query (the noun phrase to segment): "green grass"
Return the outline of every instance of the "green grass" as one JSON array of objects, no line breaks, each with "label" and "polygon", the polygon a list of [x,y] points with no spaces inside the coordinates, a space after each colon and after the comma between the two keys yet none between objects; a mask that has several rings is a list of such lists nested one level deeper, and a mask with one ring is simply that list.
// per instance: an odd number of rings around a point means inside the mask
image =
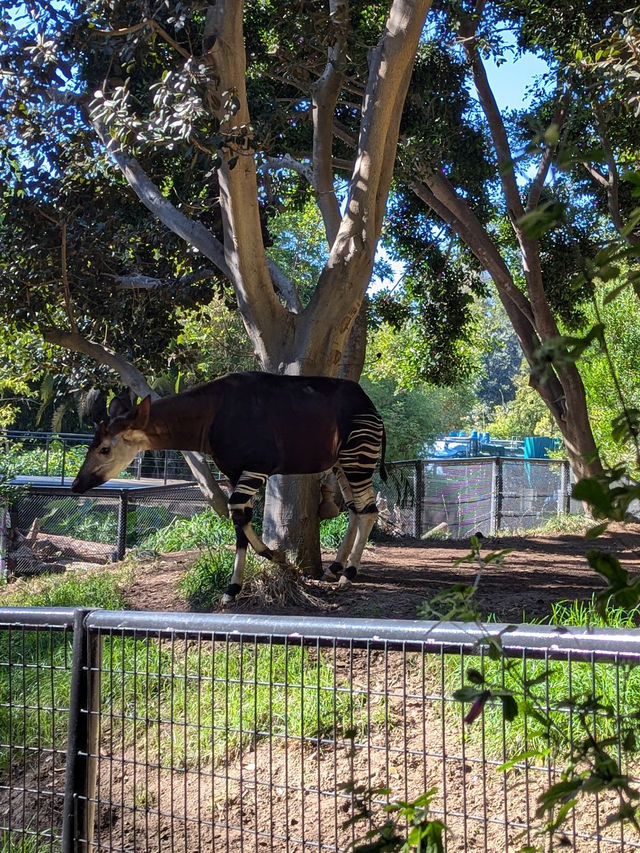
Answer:
[{"label": "green grass", "polygon": [[232,520],[222,518],[211,509],[207,508],[202,512],[185,519],[176,519],[169,524],[147,537],[140,545],[140,549],[164,553],[202,548],[212,548],[234,543],[235,537]]},{"label": "green grass", "polygon": [[[154,551],[161,553],[202,548],[214,548],[224,545],[234,545],[235,535],[233,525],[230,519],[222,518],[208,507],[202,512],[185,519],[177,519],[146,537],[140,545],[140,549]],[[347,513],[343,513],[336,518],[320,521],[320,539],[321,547],[326,550],[337,549],[346,532],[348,521]],[[254,518],[253,523],[256,530],[260,532],[260,518]]]},{"label": "green grass", "polygon": [[[502,754],[504,725],[510,756],[525,750],[537,751],[541,756],[546,749],[566,751],[571,738],[578,741],[592,735],[599,740],[617,736],[620,725],[624,731],[635,727],[630,714],[640,707],[640,666],[582,662],[526,659],[493,660],[487,654],[482,658],[468,657],[464,665],[465,673],[461,672],[460,661],[455,657],[448,658],[446,666],[447,689],[451,692],[468,681],[468,669],[481,670],[486,687],[513,690],[520,712],[515,719],[505,724],[502,703],[498,701],[488,703],[482,715],[482,721],[467,728],[469,739],[482,738],[488,755],[499,758]],[[589,603],[561,601],[554,604],[550,615],[544,622],[557,627],[596,627],[637,628],[640,620],[640,607],[630,611],[610,608],[605,621],[601,618],[592,599]],[[547,678],[535,683],[546,674]],[[546,715],[548,724],[541,719]]]},{"label": "green grass", "polygon": [[[122,742],[159,757],[173,766],[186,769],[203,762],[214,764],[234,758],[242,745],[256,743],[264,733],[298,739],[342,734],[354,725],[360,730],[366,723],[364,712],[360,714],[347,692],[334,690],[333,659],[331,653],[313,648],[247,643],[240,645],[208,641],[180,643],[178,650],[172,640],[146,642],[112,638],[105,663],[113,672],[103,696],[103,707],[112,726],[110,735],[116,743]],[[127,710],[124,716],[119,712],[123,698]]]},{"label": "green grass", "polygon": [[[2,630],[0,634],[0,732],[11,733],[11,742],[33,748],[48,744],[64,745],[67,735],[67,712],[50,710],[68,708],[69,696],[72,636],[71,632]],[[129,582],[131,569],[119,566],[115,569],[68,572],[63,575],[48,575],[19,582],[5,588],[2,598],[2,606],[123,608],[125,604],[122,590]],[[8,747],[0,747],[0,771],[6,772],[10,756]]]},{"label": "green grass", "polygon": [[538,535],[550,536],[567,534],[584,535],[586,531],[592,524],[583,515],[563,513],[551,516],[544,524],[534,528],[500,529],[495,535],[500,538],[518,536],[530,536],[534,537]]},{"label": "green grass", "polygon": [[[140,550],[167,553],[178,550],[200,549],[202,553],[188,570],[179,585],[179,589],[188,601],[190,608],[199,611],[208,611],[216,606],[229,583],[233,567],[235,535],[231,521],[220,517],[210,509],[189,518],[176,520],[145,539]],[[324,550],[336,550],[346,533],[348,516],[344,513],[336,518],[322,521],[320,525],[320,543]],[[250,548],[246,557],[245,582],[260,571],[262,564]]]},{"label": "green grass", "polygon": [[114,568],[100,567],[100,569],[68,571],[63,574],[50,574],[20,581],[4,587],[4,593],[0,602],[1,606],[66,607],[86,607],[112,609],[122,609],[126,606],[122,590],[131,582],[132,570],[129,564],[120,564]]},{"label": "green grass", "polygon": [[[196,642],[153,638],[142,640],[114,635],[103,638],[102,707],[105,721],[103,734],[113,743],[156,753],[161,764],[170,756],[174,767],[193,766],[204,757],[205,763],[233,759],[242,744],[258,740],[262,731],[295,738],[312,738],[366,726],[362,699],[351,699],[346,691],[334,690],[333,657],[324,650],[303,648],[294,643],[285,648],[278,645]],[[0,732],[11,732],[10,742],[36,750],[55,745],[62,749],[67,738],[72,632],[0,630]],[[21,582],[3,596],[2,604],[18,606],[75,606],[119,608],[126,606],[120,589],[128,583],[130,568],[120,566],[116,569],[54,575]],[[6,773],[14,752],[0,747],[0,773]],[[230,563],[221,567],[222,583],[228,583]],[[233,558],[232,551],[225,549],[230,562]]]},{"label": "green grass", "polygon": [[[233,551],[223,548],[214,549],[210,548],[203,552],[193,565],[188,569],[178,585],[178,589],[186,598],[191,609],[198,611],[210,611],[216,606],[229,583],[233,567]],[[256,558],[248,551],[245,574],[245,578],[249,578],[258,568]]]},{"label": "green grass", "polygon": [[40,853],[45,850],[48,853],[57,853],[61,848],[61,843],[51,840],[48,833],[42,833],[38,834],[33,830],[27,830],[26,832],[5,830],[0,830],[0,853],[35,853]]}]

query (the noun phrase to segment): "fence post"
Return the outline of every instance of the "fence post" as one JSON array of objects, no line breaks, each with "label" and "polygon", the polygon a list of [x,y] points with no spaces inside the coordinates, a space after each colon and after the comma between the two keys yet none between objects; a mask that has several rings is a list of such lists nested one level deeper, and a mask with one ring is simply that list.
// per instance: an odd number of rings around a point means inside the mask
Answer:
[{"label": "fence post", "polygon": [[422,520],[424,477],[424,463],[420,460],[416,460],[414,464],[414,537],[420,538],[422,530]]},{"label": "fence post", "polygon": [[78,609],[74,616],[74,628],[67,747],[67,752],[62,834],[62,853],[77,853],[92,849],[95,822],[100,692],[101,641],[98,636],[87,631],[85,621],[90,609]]},{"label": "fence post", "polygon": [[128,494],[126,490],[122,489],[119,494],[117,535],[117,541],[116,560],[123,560],[126,550],[127,528],[128,500]]},{"label": "fence post", "polygon": [[500,530],[502,519],[503,493],[503,470],[501,457],[494,457],[492,467],[491,499],[490,522],[490,535],[495,535]]},{"label": "fence post", "polygon": [[558,494],[558,514],[564,513],[568,514],[570,510],[570,492],[569,488],[570,478],[570,468],[568,460],[562,460],[561,465],[560,484]]}]

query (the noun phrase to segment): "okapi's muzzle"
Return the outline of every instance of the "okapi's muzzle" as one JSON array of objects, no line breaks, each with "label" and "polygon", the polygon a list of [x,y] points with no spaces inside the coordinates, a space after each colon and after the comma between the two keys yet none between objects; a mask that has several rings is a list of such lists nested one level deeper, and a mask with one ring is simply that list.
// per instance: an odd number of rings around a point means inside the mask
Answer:
[{"label": "okapi's muzzle", "polygon": [[83,474],[80,472],[75,478],[71,486],[71,492],[75,494],[82,494],[102,484],[104,481],[101,477],[93,474]]}]

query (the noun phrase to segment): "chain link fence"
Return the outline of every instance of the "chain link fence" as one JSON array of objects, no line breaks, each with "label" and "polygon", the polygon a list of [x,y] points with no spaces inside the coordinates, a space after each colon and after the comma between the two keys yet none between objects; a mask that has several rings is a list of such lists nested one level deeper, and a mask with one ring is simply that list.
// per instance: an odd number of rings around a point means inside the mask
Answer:
[{"label": "chain link fence", "polygon": [[[539,827],[558,814],[553,808],[539,810],[541,793],[563,778],[564,756],[579,755],[587,739],[602,744],[602,755],[637,788],[637,767],[610,738],[627,739],[638,702],[640,641],[637,631],[417,622],[276,617],[235,614],[170,614],[4,608],[0,612],[0,838],[6,850],[173,853],[179,851],[344,851],[386,821],[389,801],[410,802],[432,789],[430,816],[444,822],[446,853],[513,853],[545,843]],[[589,785],[567,808],[566,821],[547,841],[548,849],[570,849],[578,853],[613,853],[640,849],[640,839],[633,825],[613,819],[622,804],[616,795]],[[471,667],[497,689],[473,725],[463,722],[469,707],[452,698]],[[497,690],[514,687],[518,678],[534,716],[507,721]],[[496,660],[486,641],[499,635],[505,656]]]},{"label": "chain link fence", "polygon": [[[67,435],[52,436],[45,433],[5,433],[5,466],[17,460],[21,474],[11,482],[26,488],[12,503],[11,511],[0,511],[0,573],[33,574],[45,571],[62,571],[71,563],[102,563],[123,558],[127,548],[144,547],[154,533],[181,519],[203,512],[206,505],[181,454],[171,451],[141,453],[123,475],[129,479],[112,481],[82,497],[70,494],[71,478],[81,463],[89,436]],[[570,498],[571,479],[568,462],[561,460],[480,457],[476,458],[398,461],[386,464],[390,475],[386,484],[376,475],[377,502],[380,510],[379,527],[389,534],[419,538],[432,533],[463,539],[480,532],[486,536],[502,531],[521,531],[539,526],[562,511],[582,512],[582,507]]]},{"label": "chain link fence", "polygon": [[537,527],[559,513],[583,511],[581,505],[570,498],[571,477],[568,461],[559,459],[478,458],[400,461],[387,464],[388,478],[386,483],[376,476],[375,483],[381,515],[380,522],[389,532],[419,538],[432,531],[457,539],[480,533],[486,536],[502,531],[520,531]]},{"label": "chain link fence", "polygon": [[[0,445],[4,458],[2,467],[8,470],[15,468],[20,475],[56,477],[63,483],[66,476],[74,476],[83,461],[87,448],[93,439],[93,434],[58,433],[54,434],[46,432],[7,430],[0,433]],[[153,478],[165,483],[175,480],[192,481],[192,474],[181,452],[169,450],[164,451],[146,451],[137,455],[121,476],[137,479]]]},{"label": "chain link fence", "polygon": [[167,528],[177,521],[203,512],[207,505],[199,489],[193,484],[142,486],[135,481],[114,481],[81,496],[70,493],[69,485],[46,485],[31,478],[25,477],[14,480],[21,492],[4,515],[4,533],[6,570],[11,575],[31,575],[46,572],[62,572],[69,566],[102,564],[123,558],[128,548],[144,548],[158,530]]}]

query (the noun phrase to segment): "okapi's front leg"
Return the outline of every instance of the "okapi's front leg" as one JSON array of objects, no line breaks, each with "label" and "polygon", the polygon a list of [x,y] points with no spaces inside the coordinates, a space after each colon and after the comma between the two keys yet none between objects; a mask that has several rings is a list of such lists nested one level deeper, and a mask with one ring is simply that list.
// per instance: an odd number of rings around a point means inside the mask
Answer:
[{"label": "okapi's front leg", "polygon": [[236,536],[236,548],[232,575],[230,583],[222,598],[222,603],[226,605],[234,601],[242,587],[245,567],[247,547],[249,543],[258,555],[277,562],[281,560],[281,555],[269,549],[256,533],[251,524],[253,510],[252,505],[255,494],[268,478],[268,475],[255,472],[243,472],[234,487],[228,501],[228,505]]}]

